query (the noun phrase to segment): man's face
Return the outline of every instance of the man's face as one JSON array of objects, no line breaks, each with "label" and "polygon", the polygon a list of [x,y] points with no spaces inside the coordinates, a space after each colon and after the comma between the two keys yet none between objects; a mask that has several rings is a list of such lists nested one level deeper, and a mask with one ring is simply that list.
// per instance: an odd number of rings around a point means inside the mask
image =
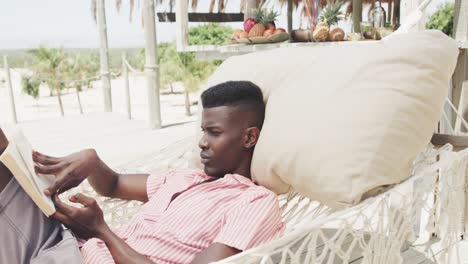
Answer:
[{"label": "man's face", "polygon": [[245,126],[240,114],[236,112],[234,108],[229,106],[219,106],[221,107],[208,108],[204,109],[202,115],[201,127],[203,131],[203,135],[199,142],[201,161],[204,165],[205,173],[210,176],[222,177],[226,174],[234,172],[240,164],[243,155],[246,155],[246,149],[244,146]]}]

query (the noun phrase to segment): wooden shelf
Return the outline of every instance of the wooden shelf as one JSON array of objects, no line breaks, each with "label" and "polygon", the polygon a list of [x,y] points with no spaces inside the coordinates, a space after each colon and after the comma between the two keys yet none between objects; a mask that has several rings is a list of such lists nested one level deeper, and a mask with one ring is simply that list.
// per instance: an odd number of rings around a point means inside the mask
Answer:
[{"label": "wooden shelf", "polygon": [[[371,40],[364,41],[353,41],[331,42],[301,42],[291,43],[287,42],[266,44],[241,44],[219,45],[209,45],[193,46],[189,46],[184,49],[179,51],[189,52],[193,52],[197,53],[197,58],[206,60],[217,59],[225,59],[231,56],[245,54],[254,52],[263,51],[279,48],[286,47],[303,47],[326,46],[353,45],[362,45],[379,43],[379,41]],[[468,42],[458,41],[458,45],[460,49],[468,49]]]},{"label": "wooden shelf", "polygon": [[189,52],[195,52],[198,59],[206,60],[215,59],[225,59],[231,56],[245,54],[254,52],[270,50],[278,48],[289,47],[302,47],[325,46],[353,45],[363,45],[373,43],[378,43],[378,41],[343,41],[341,42],[299,42],[291,43],[287,42],[266,44],[241,44],[219,45],[209,45],[193,46],[189,46],[184,49],[178,51]]}]

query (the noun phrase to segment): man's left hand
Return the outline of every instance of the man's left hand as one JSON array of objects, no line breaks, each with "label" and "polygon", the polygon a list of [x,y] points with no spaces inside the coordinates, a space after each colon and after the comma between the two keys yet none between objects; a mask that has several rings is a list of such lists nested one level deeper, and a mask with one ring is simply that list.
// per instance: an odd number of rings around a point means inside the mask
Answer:
[{"label": "man's left hand", "polygon": [[104,220],[103,213],[101,209],[95,200],[82,194],[75,194],[68,199],[72,202],[82,204],[83,208],[78,208],[65,204],[59,199],[57,195],[53,195],[53,201],[56,207],[56,212],[51,216],[61,222],[75,233],[79,238],[88,239],[95,237],[100,237],[103,233],[109,229]]}]

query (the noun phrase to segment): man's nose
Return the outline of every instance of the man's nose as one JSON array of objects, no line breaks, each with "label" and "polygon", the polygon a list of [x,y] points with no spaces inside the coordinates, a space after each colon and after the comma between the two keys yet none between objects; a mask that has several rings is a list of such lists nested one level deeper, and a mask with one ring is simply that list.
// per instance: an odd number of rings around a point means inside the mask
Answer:
[{"label": "man's nose", "polygon": [[200,139],[198,144],[199,148],[204,149],[208,148],[208,142],[205,137],[206,136],[202,136],[201,139]]}]

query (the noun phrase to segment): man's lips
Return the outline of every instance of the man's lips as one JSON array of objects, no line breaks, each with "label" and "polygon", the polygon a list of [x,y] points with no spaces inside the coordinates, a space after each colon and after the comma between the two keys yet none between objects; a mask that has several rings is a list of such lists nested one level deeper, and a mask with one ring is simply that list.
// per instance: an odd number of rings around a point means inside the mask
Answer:
[{"label": "man's lips", "polygon": [[204,164],[206,164],[210,159],[210,157],[206,155],[202,154],[200,154],[201,159],[201,163]]}]

